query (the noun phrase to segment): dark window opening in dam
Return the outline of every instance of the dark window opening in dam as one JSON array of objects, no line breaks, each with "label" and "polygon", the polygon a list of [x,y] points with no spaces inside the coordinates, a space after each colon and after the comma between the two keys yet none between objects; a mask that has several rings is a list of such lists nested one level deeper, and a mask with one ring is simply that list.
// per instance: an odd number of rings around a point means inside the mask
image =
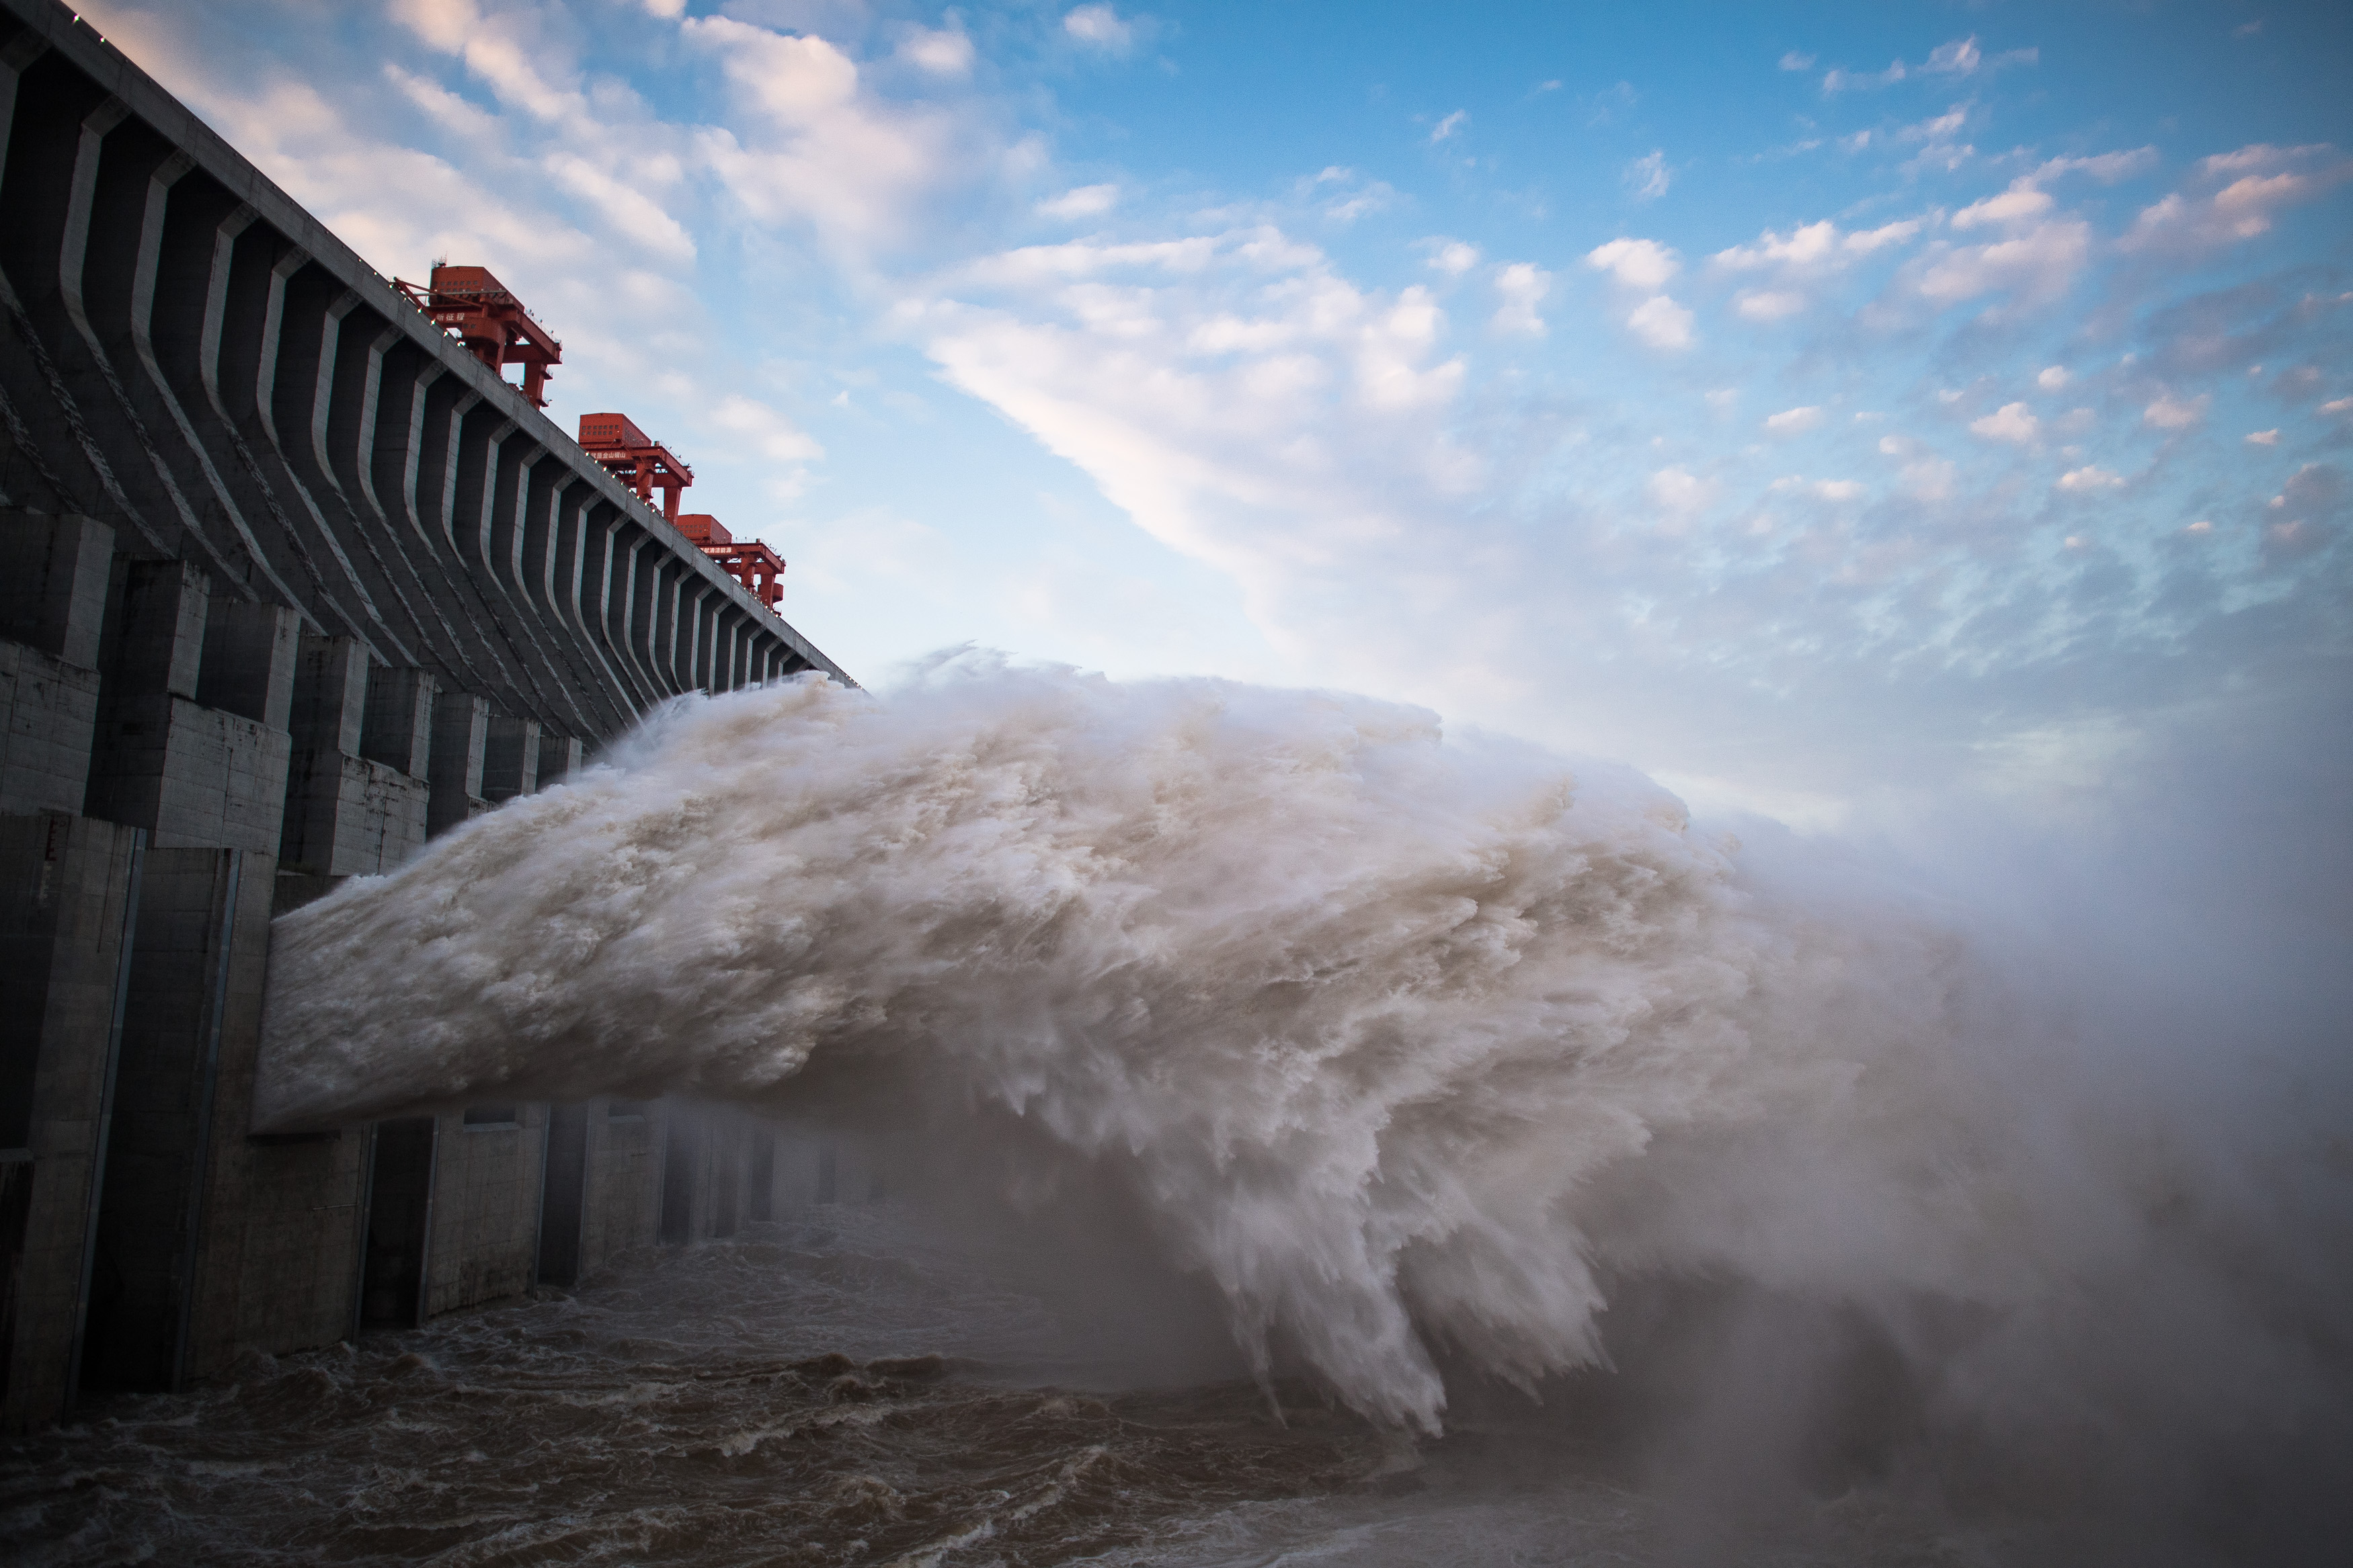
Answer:
[{"label": "dark window opening in dam", "polygon": [[519,1128],[521,1124],[518,1107],[512,1103],[470,1106],[463,1113],[463,1125],[470,1130],[487,1131],[501,1131]]},{"label": "dark window opening in dam", "polygon": [[549,1118],[536,1279],[543,1283],[569,1288],[579,1281],[587,1167],[588,1107],[579,1104],[553,1106]]},{"label": "dark window opening in dam", "polygon": [[382,1122],[376,1131],[370,1176],[370,1198],[359,1321],[362,1329],[417,1327],[421,1322],[427,1243],[429,1232],[437,1121],[433,1117],[415,1117]]},{"label": "dark window opening in dam", "polygon": [[[21,1150],[0,1151],[0,1344],[14,1344],[16,1323],[18,1290],[31,1209],[33,1163],[29,1158],[18,1157]],[[12,1357],[0,1357],[0,1402],[7,1397]]]},{"label": "dark window opening in dam", "polygon": [[[248,855],[233,849],[152,849],[145,856],[114,1076],[114,1092],[95,1240],[90,1253],[89,1301],[78,1383],[87,1389],[157,1390],[178,1388],[185,1372],[189,1322],[198,1286],[199,1247],[224,1024],[238,940],[237,914]],[[249,928],[242,938],[258,948],[267,934]]]}]

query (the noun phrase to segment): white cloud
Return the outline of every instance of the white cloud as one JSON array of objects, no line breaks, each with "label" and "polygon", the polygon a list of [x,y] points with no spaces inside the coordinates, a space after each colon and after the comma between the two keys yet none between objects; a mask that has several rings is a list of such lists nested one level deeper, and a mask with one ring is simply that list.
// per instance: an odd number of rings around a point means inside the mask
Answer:
[{"label": "white cloud", "polygon": [[626,143],[628,130],[641,129],[652,119],[634,92],[624,87],[617,93],[601,87],[593,104],[585,77],[566,49],[548,37],[533,11],[516,7],[484,16],[471,0],[393,0],[387,8],[392,19],[435,49],[459,58],[503,105],[565,136],[564,150],[596,163],[632,184],[640,183],[631,162],[648,150]]},{"label": "white cloud", "polygon": [[1983,57],[1974,35],[1967,38],[1948,42],[1935,48],[1921,68],[1928,73],[1966,75],[1974,72],[1983,62]]},{"label": "white cloud", "polygon": [[1772,268],[1791,278],[1824,274],[1850,265],[1856,259],[1913,237],[1923,226],[1917,218],[1892,222],[1871,230],[1841,234],[1835,224],[1826,219],[1783,233],[1765,230],[1755,245],[1731,247],[1711,257],[1713,264],[1730,270],[1751,270]]},{"label": "white cloud", "polygon": [[1863,494],[1864,488],[1860,482],[1852,480],[1810,480],[1799,475],[1789,475],[1776,479],[1767,487],[1771,492],[1782,494],[1801,494],[1833,502],[1854,500]]},{"label": "white cloud", "polygon": [[2353,176],[2353,161],[2326,143],[2285,148],[2258,143],[2200,160],[2183,188],[2142,210],[2122,243],[2127,249],[2185,250],[2224,246],[2267,233],[2282,209],[2316,197]]},{"label": "white cloud", "polygon": [[1742,290],[1736,297],[1736,310],[1745,319],[1763,322],[1778,321],[1802,311],[1807,304],[1805,296],[1795,291],[1780,290]]},{"label": "white cloud", "polygon": [[1810,69],[1816,62],[1816,56],[1810,54],[1802,54],[1795,50],[1789,50],[1782,56],[1778,63],[1779,68],[1784,71],[1800,72]]},{"label": "white cloud", "polygon": [[2335,416],[2348,414],[2353,414],[2353,395],[2320,405],[2319,412],[2325,415]]},{"label": "white cloud", "polygon": [[2107,185],[2155,168],[2161,160],[2158,149],[2154,145],[2136,149],[2080,157],[2061,157],[2045,162],[2031,178],[2039,182],[2070,173],[2083,173]]},{"label": "white cloud", "polygon": [[1901,243],[1914,237],[1923,226],[1919,219],[1906,219],[1891,222],[1871,230],[1851,232],[1842,238],[1841,245],[1846,251],[1860,255],[1868,255],[1892,245]]},{"label": "white cloud", "polygon": [[2008,65],[2038,63],[2039,48],[2028,47],[1989,57],[1983,53],[1975,36],[1938,45],[1918,67],[1909,67],[1899,58],[1882,72],[1856,73],[1834,69],[1826,74],[1822,86],[1826,92],[1892,85],[1915,73],[1925,75],[1966,76]]},{"label": "white cloud", "polygon": [[1641,290],[1657,290],[1681,268],[1677,252],[1651,240],[1620,237],[1588,251],[1586,259],[1590,268],[1609,272],[1622,286]]},{"label": "white cloud", "polygon": [[2045,368],[2039,373],[2036,378],[2037,385],[2044,391],[2057,391],[2066,386],[2070,381],[2070,373],[2063,366],[2053,365]]},{"label": "white cloud", "polygon": [[1122,191],[1116,184],[1098,184],[1073,188],[1059,196],[1039,202],[1034,209],[1041,216],[1056,218],[1072,218],[1096,216],[1111,210],[1118,202]]},{"label": "white cloud", "polygon": [[2263,447],[2274,447],[2277,445],[2281,432],[2277,427],[2267,430],[2249,433],[2243,438],[2246,444]]},{"label": "white cloud", "polygon": [[1969,427],[1973,433],[1987,438],[2022,444],[2033,441],[2039,427],[2039,421],[2023,402],[2015,402],[2004,405],[1992,414],[1973,421]]},{"label": "white cloud", "polygon": [[1627,316],[1627,325],[1644,342],[1657,348],[1678,349],[1688,346],[1692,341],[1693,312],[1664,294],[1658,294],[1645,300]]},{"label": "white cloud", "polygon": [[1751,269],[1770,265],[1804,268],[1835,256],[1838,246],[1838,232],[1835,224],[1826,220],[1791,230],[1786,237],[1770,229],[1764,231],[1756,246],[1736,246],[1716,253],[1712,259],[1717,265],[1735,269]]},{"label": "white cloud", "polygon": [[1395,189],[1384,181],[1362,181],[1354,169],[1335,165],[1322,170],[1314,179],[1300,183],[1303,195],[1328,185],[1337,187],[1339,193],[1322,208],[1324,216],[1340,223],[1349,223],[1367,213],[1386,210],[1396,200]]},{"label": "white cloud", "polygon": [[1460,241],[1432,239],[1421,243],[1431,249],[1428,265],[1432,268],[1452,278],[1459,278],[1478,265],[1482,253],[1477,247]]},{"label": "white cloud", "polygon": [[2201,422],[2211,396],[2203,395],[2191,400],[2179,399],[2168,395],[2161,395],[2144,409],[2144,420],[2154,427],[2171,430],[2187,428]]},{"label": "white cloud", "polygon": [[1916,142],[1946,142],[1966,127],[1972,104],[1963,103],[1951,106],[1946,112],[1900,128],[1895,133],[1899,141]]},{"label": "white cloud", "polygon": [[1824,411],[1820,406],[1808,405],[1790,408],[1768,416],[1762,422],[1762,428],[1769,434],[1785,437],[1798,435],[1815,428],[1823,422]]},{"label": "white cloud", "polygon": [[1440,142],[1450,139],[1460,132],[1469,121],[1471,117],[1466,110],[1457,110],[1441,118],[1433,128],[1429,139],[1431,143]]},{"label": "white cloud", "polygon": [[388,62],[383,67],[386,77],[412,103],[441,125],[478,146],[490,147],[503,144],[506,128],[500,118],[429,79],[405,70],[396,63]]},{"label": "white cloud", "polygon": [[1671,468],[1653,472],[1645,487],[1653,502],[1668,512],[1685,516],[1704,509],[1715,498],[1718,487],[1711,480],[1697,477],[1680,468]]},{"label": "white cloud", "polygon": [[1069,36],[1083,44],[1115,54],[1125,54],[1134,46],[1136,30],[1130,21],[1121,18],[1111,4],[1089,4],[1074,7],[1063,19],[1064,30]]},{"label": "white cloud", "polygon": [[1082,241],[1003,253],[957,270],[929,298],[909,300],[897,318],[955,386],[989,405],[1086,474],[1151,537],[1232,577],[1260,632],[1287,648],[1303,631],[1283,611],[1324,591],[1343,564],[1364,570],[1378,552],[1409,548],[1406,518],[1450,510],[1479,479],[1479,465],[1447,435],[1450,409],[1464,384],[1465,362],[1445,354],[1446,312],[1424,288],[1380,293],[1355,287],[1320,250],[1265,226],[1124,245]]},{"label": "white cloud", "polygon": [[860,252],[899,240],[912,229],[920,200],[957,169],[988,154],[987,139],[928,106],[889,103],[865,91],[857,63],[822,37],[786,35],[723,16],[689,17],[681,25],[687,41],[715,55],[746,116],[738,128],[705,125],[697,133],[697,152],[754,221],[765,224],[807,223],[838,251]]},{"label": "white cloud", "polygon": [[2120,476],[2094,465],[2088,465],[2064,473],[2055,483],[2057,489],[2070,493],[2087,494],[2123,487],[2126,481]]},{"label": "white cloud", "polygon": [[2012,290],[2030,301],[2046,301],[2062,295],[2091,256],[2090,226],[2079,218],[2061,217],[2042,224],[2011,238],[1986,245],[1941,247],[1931,252],[1921,263],[1913,284],[1921,296],[1937,306],[1950,305],[1997,290]]},{"label": "white cloud", "polygon": [[2021,177],[2001,194],[1982,199],[1965,207],[1952,216],[1951,226],[1957,230],[1964,230],[1988,223],[2013,224],[2041,216],[2053,206],[2053,198],[2031,184],[2031,177]]},{"label": "white cloud", "polygon": [[691,262],[697,248],[684,228],[655,200],[617,179],[586,160],[569,153],[551,154],[543,164],[556,183],[591,204],[603,215],[611,227],[656,255],[674,262]]},{"label": "white cloud", "polygon": [[1663,195],[1669,189],[1672,176],[1665,162],[1662,150],[1654,149],[1651,153],[1630,162],[1623,172],[1624,181],[1637,201],[1647,201]]},{"label": "white cloud", "polygon": [[1905,64],[1900,58],[1892,62],[1884,71],[1874,73],[1858,73],[1834,68],[1827,72],[1822,80],[1822,89],[1827,94],[1856,89],[1889,85],[1903,80],[1908,73]]},{"label": "white cloud", "polygon": [[762,456],[775,462],[803,463],[823,457],[824,449],[818,442],[773,408],[740,395],[728,395],[706,416],[712,425],[754,441]]},{"label": "white cloud", "polygon": [[932,75],[951,79],[969,75],[974,58],[974,47],[969,37],[958,28],[934,30],[914,26],[904,36],[896,51],[901,58]]},{"label": "white cloud", "polygon": [[1537,310],[1551,288],[1551,275],[1532,264],[1522,262],[1503,266],[1494,280],[1494,289],[1502,301],[1490,324],[1498,332],[1542,337],[1547,329]]},{"label": "white cloud", "polygon": [[1939,501],[1950,499],[1957,489],[1957,468],[1951,460],[1930,456],[1906,465],[1899,471],[1899,479],[1908,492],[1917,499],[1926,501]]}]

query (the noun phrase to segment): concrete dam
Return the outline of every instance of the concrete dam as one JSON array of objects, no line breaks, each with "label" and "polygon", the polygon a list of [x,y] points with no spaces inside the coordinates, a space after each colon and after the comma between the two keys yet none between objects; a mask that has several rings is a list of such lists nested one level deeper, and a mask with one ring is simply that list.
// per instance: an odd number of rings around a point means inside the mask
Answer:
[{"label": "concrete dam", "polygon": [[765,1128],[657,1103],[495,1104],[296,1134],[254,1135],[250,1113],[272,919],[353,877],[392,870],[432,837],[556,781],[664,700],[839,668],[778,616],[775,557],[677,508],[686,466],[620,415],[598,415],[589,450],[544,416],[538,393],[561,345],[480,268],[440,268],[424,289],[383,278],[61,4],[0,1],[0,1384],[8,1431],[59,1420],[83,1388],[167,1389],[222,1373],[238,1354],[306,1349],[576,1279],[625,1247],[731,1234],[795,1181],[829,1196],[831,1164],[786,1171]]}]

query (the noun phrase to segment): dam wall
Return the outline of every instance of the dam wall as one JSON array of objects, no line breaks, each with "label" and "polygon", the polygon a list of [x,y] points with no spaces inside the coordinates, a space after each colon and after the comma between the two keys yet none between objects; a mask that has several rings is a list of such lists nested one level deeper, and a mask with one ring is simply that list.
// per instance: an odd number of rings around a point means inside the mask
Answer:
[{"label": "dam wall", "polygon": [[0,0],[0,1426],[14,1432],[67,1416],[85,1389],[168,1389],[225,1374],[242,1355],[295,1352],[581,1279],[630,1249],[720,1237],[767,1214],[796,1167],[748,1118],[664,1103],[494,1104],[291,1134],[257,1134],[251,1114],[272,921],[355,876],[386,873],[480,813],[561,781],[662,700],[839,668],[743,584],[85,24],[51,0]]}]

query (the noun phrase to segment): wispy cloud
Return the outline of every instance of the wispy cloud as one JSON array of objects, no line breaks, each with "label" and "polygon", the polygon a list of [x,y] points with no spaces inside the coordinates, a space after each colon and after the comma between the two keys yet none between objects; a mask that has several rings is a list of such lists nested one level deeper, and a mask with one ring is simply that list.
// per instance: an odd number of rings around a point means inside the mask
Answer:
[{"label": "wispy cloud", "polygon": [[1550,290],[1552,281],[1550,274],[1530,263],[1512,263],[1498,269],[1493,287],[1501,302],[1491,321],[1492,329],[1500,333],[1541,337],[1548,331],[1537,310]]},{"label": "wispy cloud", "polygon": [[2086,465],[2064,473],[2054,482],[2057,489],[2069,494],[2086,495],[2123,488],[2126,482],[2122,476],[2094,465]]},{"label": "wispy cloud", "polygon": [[1035,210],[1043,216],[1066,219],[1098,216],[1110,211],[1117,205],[1121,195],[1120,187],[1113,182],[1075,187],[1058,196],[1037,202]]},{"label": "wispy cloud", "polygon": [[1626,164],[1622,177],[1636,201],[1649,201],[1667,194],[1672,177],[1662,150],[1654,150],[1651,153]]},{"label": "wispy cloud", "polygon": [[2331,144],[2320,143],[2284,148],[2264,142],[2201,159],[2181,188],[2142,210],[2122,242],[2126,248],[2160,252],[2212,249],[2266,234],[2283,209],[2318,198],[2353,177],[2353,161]]},{"label": "wispy cloud", "polygon": [[1137,29],[1132,21],[1120,17],[1113,5],[1097,3],[1079,5],[1066,14],[1062,21],[1064,33],[1082,45],[1112,54],[1124,55],[1133,50],[1137,40]]},{"label": "wispy cloud", "polygon": [[1968,77],[2014,65],[2032,65],[2039,62],[2039,47],[2021,47],[1988,56],[1981,48],[1976,35],[1965,38],[1951,40],[1934,47],[1925,60],[1911,66],[1899,58],[1883,70],[1861,72],[1834,68],[1825,74],[1821,87],[1828,93],[1893,85],[1914,77]]}]

